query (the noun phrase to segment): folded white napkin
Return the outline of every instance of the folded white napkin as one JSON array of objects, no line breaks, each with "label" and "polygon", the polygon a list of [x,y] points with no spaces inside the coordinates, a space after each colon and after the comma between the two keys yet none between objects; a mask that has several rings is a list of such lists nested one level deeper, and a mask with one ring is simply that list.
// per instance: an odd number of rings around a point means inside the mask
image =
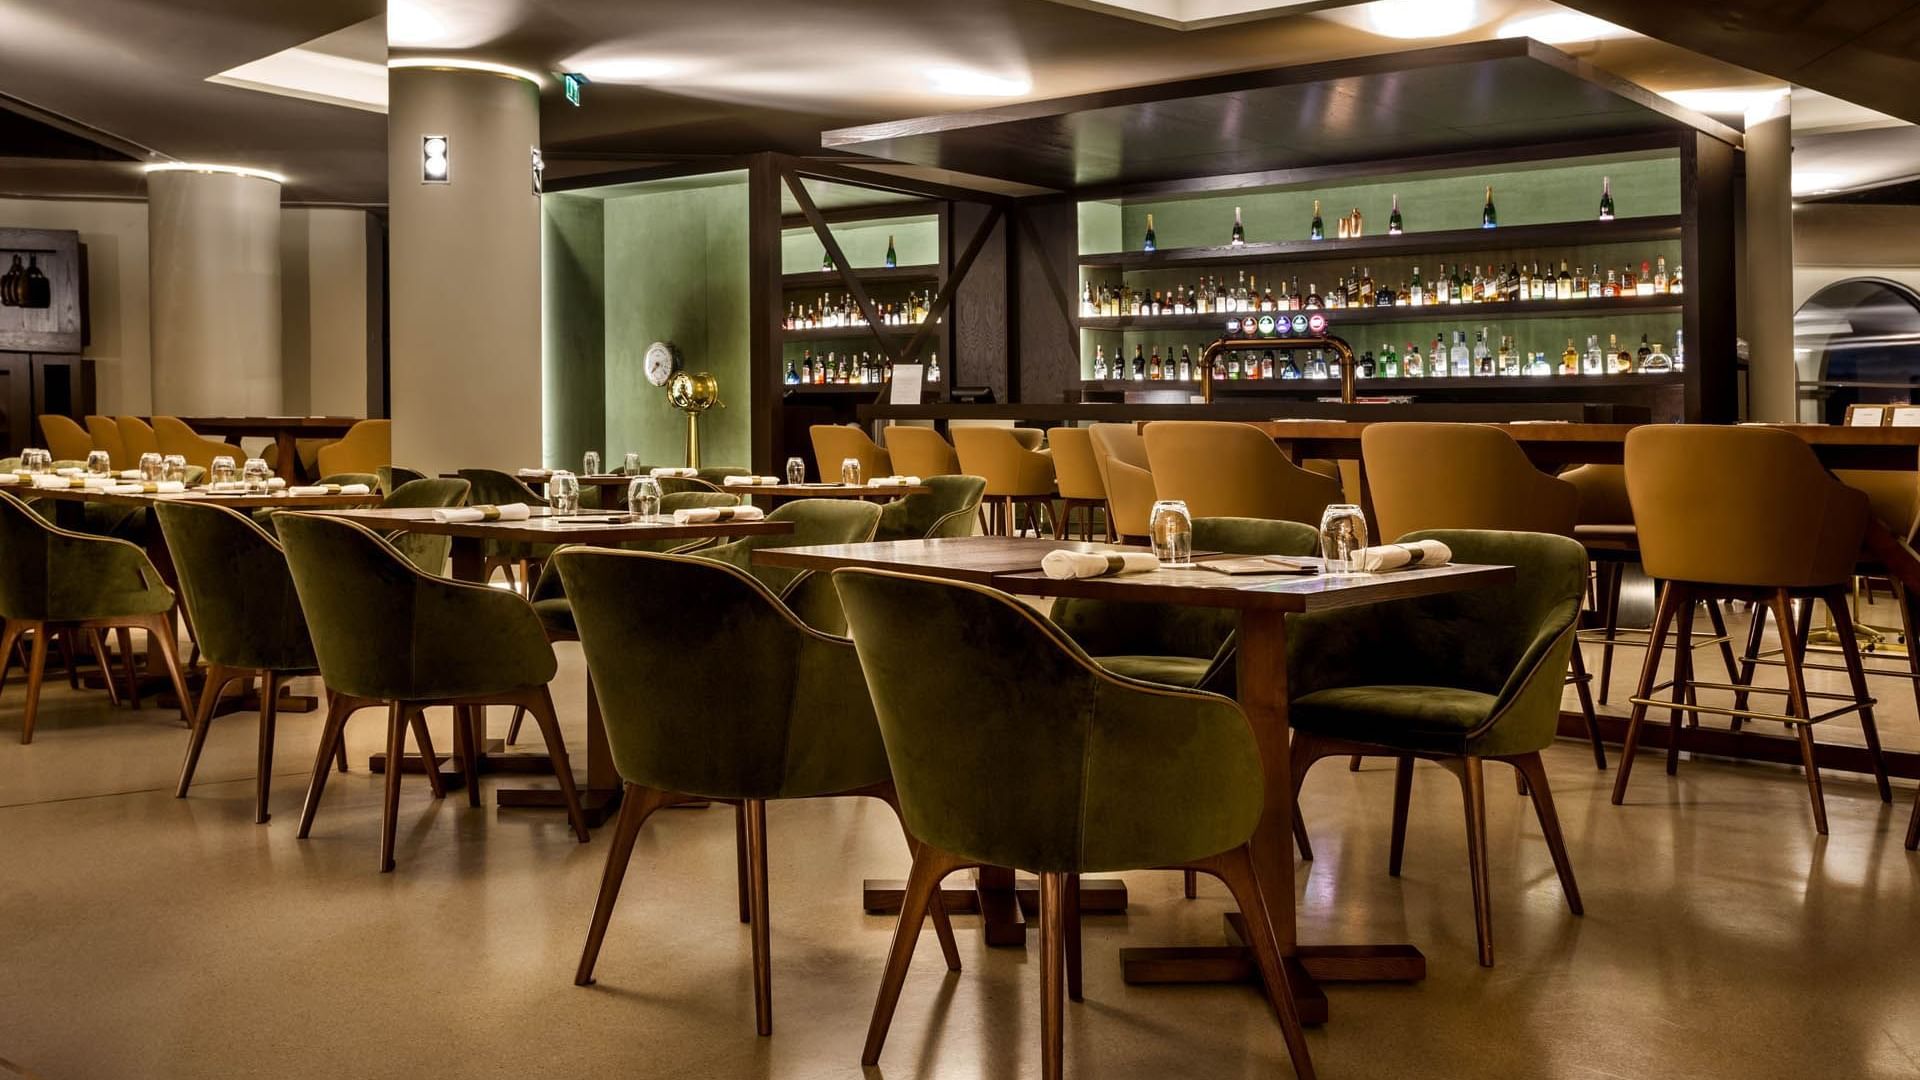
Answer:
[{"label": "folded white napkin", "polygon": [[1149,552],[1132,552],[1082,553],[1062,549],[1049,552],[1042,559],[1041,568],[1049,578],[1057,580],[1100,577],[1118,574],[1150,572],[1159,568],[1159,561]]},{"label": "folded white napkin", "polygon": [[545,469],[527,468],[522,468],[516,471],[516,476],[523,479],[544,480],[550,475],[550,471]]},{"label": "folded white napkin", "polygon": [[768,476],[730,475],[722,478],[722,485],[727,486],[771,486],[778,485],[783,482],[780,477]]},{"label": "folded white napkin", "polygon": [[224,481],[211,483],[207,487],[208,492],[216,494],[241,494],[247,492],[247,485],[241,481]]},{"label": "folded white napkin", "polygon": [[896,487],[917,486],[921,484],[921,479],[916,476],[897,476],[878,477],[871,480],[868,486],[877,487]]},{"label": "folded white napkin", "polygon": [[8,472],[9,473],[0,473],[0,486],[16,485],[22,482],[22,477],[20,474]]},{"label": "folded white napkin", "polygon": [[363,495],[371,493],[368,485],[358,483],[342,485],[333,484],[298,486],[287,488],[287,494],[295,496],[337,495]]},{"label": "folded white napkin", "polygon": [[656,467],[651,470],[650,475],[654,477],[697,477],[697,469],[689,467]]},{"label": "folded white napkin", "polygon": [[753,506],[738,506],[734,507],[703,507],[678,509],[673,512],[674,524],[679,525],[735,521],[758,521],[764,518],[764,512],[761,508]]},{"label": "folded white napkin", "polygon": [[[288,487],[287,482],[283,477],[276,476],[268,478],[267,485],[270,490],[276,490]],[[348,487],[357,487],[362,489],[361,493],[365,493],[367,486],[362,484],[355,484]]]},{"label": "folded white napkin", "polygon": [[1434,540],[1422,540],[1406,544],[1385,545],[1360,549],[1351,554],[1354,569],[1364,572],[1384,572],[1403,568],[1443,566],[1451,560],[1451,551],[1445,544]]},{"label": "folded white napkin", "polygon": [[75,477],[85,475],[85,467],[71,466],[57,468],[55,471],[56,475]]},{"label": "folded white napkin", "polygon": [[119,471],[118,478],[122,480],[137,481],[142,479],[142,474],[140,470],[136,469],[128,469]]},{"label": "folded white napkin", "polygon": [[128,495],[170,493],[181,493],[185,491],[185,484],[180,481],[144,481],[135,483],[123,483],[115,484],[105,489],[111,494]]},{"label": "folded white napkin", "polygon": [[31,479],[32,485],[37,488],[55,489],[82,488],[87,486],[86,478],[80,475],[54,474],[34,474]]},{"label": "folded white napkin", "polygon": [[442,523],[457,523],[491,521],[516,521],[527,520],[530,516],[530,507],[522,502],[496,506],[484,505],[467,507],[435,509],[433,513],[434,521]]}]

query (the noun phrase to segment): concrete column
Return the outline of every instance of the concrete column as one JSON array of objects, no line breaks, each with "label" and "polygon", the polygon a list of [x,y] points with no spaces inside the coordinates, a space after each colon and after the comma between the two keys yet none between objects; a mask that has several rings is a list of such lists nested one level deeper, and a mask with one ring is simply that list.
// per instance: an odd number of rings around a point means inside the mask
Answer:
[{"label": "concrete column", "polygon": [[1757,421],[1790,421],[1797,418],[1796,370],[1794,361],[1793,286],[1790,101],[1784,93],[1778,99],[1748,111],[1745,135],[1746,167],[1745,300],[1747,307],[1741,320],[1749,347],[1748,393],[1750,418]]},{"label": "concrete column", "polygon": [[[526,79],[492,72],[434,68],[402,68],[389,70],[389,178],[390,400],[395,461],[430,473],[467,466],[510,468],[540,464],[541,456],[540,202],[531,187],[531,150],[539,144],[538,89]],[[449,139],[449,181],[443,184],[422,182],[422,138],[431,134]]]},{"label": "concrete column", "polygon": [[230,173],[171,170],[148,173],[149,274],[152,410],[165,415],[272,415],[282,410],[281,341],[280,183],[263,177]]}]

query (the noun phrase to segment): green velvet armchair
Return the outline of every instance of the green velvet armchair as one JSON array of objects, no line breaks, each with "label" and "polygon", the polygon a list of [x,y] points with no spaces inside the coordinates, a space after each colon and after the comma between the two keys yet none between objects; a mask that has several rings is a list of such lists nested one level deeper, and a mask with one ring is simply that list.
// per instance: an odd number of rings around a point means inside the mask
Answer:
[{"label": "green velvet armchair", "polygon": [[1040,875],[1043,1077],[1062,1075],[1061,991],[1078,1000],[1078,876],[1085,873],[1187,867],[1221,877],[1242,909],[1255,955],[1299,1076],[1313,1073],[1274,929],[1247,846],[1262,812],[1266,784],[1258,746],[1244,713],[1227,697],[1129,680],[1100,666],[1054,625],[1011,596],[979,586],[881,571],[842,569],[832,575],[846,610],[909,832],[920,841],[862,1060],[876,1065],[928,906],[946,875],[970,865],[1024,868]]},{"label": "green velvet armchair", "polygon": [[[1401,539],[1440,539],[1458,562],[1515,566],[1518,579],[1511,585],[1324,612],[1295,618],[1289,622],[1288,676],[1293,737],[1291,765],[1295,793],[1314,762],[1327,756],[1389,756],[1397,761],[1389,871],[1400,872],[1414,759],[1432,759],[1460,779],[1466,805],[1469,861],[1480,963],[1493,965],[1482,762],[1495,759],[1512,765],[1525,779],[1569,907],[1576,916],[1583,911],[1540,755],[1556,736],[1564,678],[1586,582],[1586,552],[1579,542],[1551,534],[1468,530],[1427,530]],[[1295,833],[1305,857],[1312,858],[1303,827]]]},{"label": "green velvet armchair", "polygon": [[[743,820],[746,921],[752,926],[756,1026],[762,1036],[772,1031],[765,803],[772,800],[848,795],[874,796],[897,808],[881,740],[858,661],[849,641],[813,631],[794,616],[760,581],[731,565],[692,557],[571,547],[552,557],[573,605],[588,669],[604,701],[607,742],[626,791],[575,983],[589,984],[639,830],[650,814],[682,795],[736,802]],[[942,909],[935,920],[950,967],[958,969],[958,953]],[[636,657],[672,657],[671,671],[634,661]]]},{"label": "green velvet armchair", "polygon": [[389,464],[378,466],[375,476],[378,482],[378,490],[383,496],[390,495],[402,485],[417,480],[429,479],[427,474],[411,468]]},{"label": "green velvet armchair", "polygon": [[[426,479],[410,480],[388,493],[381,502],[381,508],[447,508],[467,505],[470,488],[468,481],[460,479]],[[437,576],[445,576],[452,540],[451,536],[409,532],[402,530],[382,534],[384,539],[422,571]]]},{"label": "green velvet armchair", "polygon": [[[0,492],[0,616],[6,621],[0,635],[0,658],[10,658],[25,634],[32,633],[20,742],[32,742],[50,638],[56,633],[89,639],[103,672],[109,670],[98,634],[104,629],[147,631],[165,666],[186,719],[191,698],[183,676],[171,614],[176,599],[140,546],[121,540],[57,528],[10,492]],[[4,688],[5,669],[0,669],[0,689]],[[132,639],[129,633],[122,637],[123,648]]]},{"label": "green velvet armchair", "polygon": [[[570,820],[581,843],[589,838],[548,687],[558,665],[532,606],[516,593],[427,575],[368,528],[321,514],[287,513],[275,519],[323,678],[333,693],[298,834],[306,839],[347,719],[358,710],[385,703],[389,714],[381,871],[393,870],[395,829],[406,731],[412,718],[431,705],[455,707],[453,735],[471,806],[479,806],[476,754],[481,707],[492,704],[526,707],[540,725]],[[440,775],[424,723],[413,726],[431,789],[442,796]]]},{"label": "green velvet armchair", "polygon": [[[483,541],[482,580],[490,580],[496,569],[503,572],[510,584],[529,591],[537,577],[537,566],[553,549],[553,545],[514,541]],[[516,477],[503,471],[480,468],[457,469],[457,475],[470,483],[469,505],[481,506],[523,503],[531,507],[546,507],[549,501]]]},{"label": "green velvet armchair", "polygon": [[829,579],[811,572],[755,565],[751,552],[765,548],[862,543],[872,540],[882,513],[881,507],[865,501],[833,499],[801,499],[784,504],[766,515],[768,520],[793,522],[793,533],[750,536],[694,551],[697,556],[727,563],[749,573],[781,598],[808,626],[827,634],[844,635],[846,623]]},{"label": "green velvet armchair", "polygon": [[873,539],[880,541],[923,539],[972,535],[975,530],[976,518],[986,484],[985,478],[956,474],[925,477],[922,482],[931,490],[925,493],[908,495],[885,504]]},{"label": "green velvet armchair", "polygon": [[258,734],[255,823],[268,822],[277,703],[285,679],[318,672],[313,647],[283,552],[277,542],[248,517],[218,505],[180,501],[159,501],[153,507],[173,562],[181,596],[207,671],[175,797],[186,798],[221,694],[229,684],[259,678],[261,704]]}]

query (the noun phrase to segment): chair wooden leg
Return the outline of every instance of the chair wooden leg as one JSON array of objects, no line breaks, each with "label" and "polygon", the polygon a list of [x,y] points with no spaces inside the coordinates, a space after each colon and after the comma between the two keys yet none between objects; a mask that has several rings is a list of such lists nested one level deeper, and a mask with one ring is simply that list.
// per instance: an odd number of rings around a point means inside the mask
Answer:
[{"label": "chair wooden leg", "polygon": [[1695,616],[1695,601],[1699,598],[1689,589],[1685,589],[1676,605],[1674,633],[1675,637],[1672,699],[1675,707],[1670,710],[1670,731],[1666,755],[1666,771],[1669,776],[1677,775],[1680,734],[1687,712],[1678,706],[1690,702],[1692,673],[1692,627]]},{"label": "chair wooden leg", "polygon": [[[6,619],[0,629],[0,693],[4,693],[6,679],[21,643],[25,624],[18,620]],[[24,668],[28,662],[26,656],[20,656]]]},{"label": "chair wooden leg", "polygon": [[[934,924],[936,935],[949,971],[959,972],[962,965],[949,914],[945,908],[941,894],[936,890],[929,899],[928,914]],[[917,858],[922,845],[907,828],[898,801],[897,793],[891,783],[887,782],[867,793],[874,794],[891,808],[899,822],[911,856]]]},{"label": "chair wooden leg", "polygon": [[770,918],[768,888],[765,800],[747,800],[745,804],[749,862],[749,896],[751,915],[752,960],[756,1029],[762,1037],[772,1034],[771,972],[770,965]]},{"label": "chair wooden leg", "polygon": [[1705,602],[1713,634],[1719,639],[1718,647],[1729,681],[1735,681],[1737,676],[1736,659],[1719,600],[1710,598]]},{"label": "chair wooden leg", "polygon": [[1315,1080],[1315,1072],[1299,1018],[1286,960],[1281,953],[1270,910],[1255,873],[1250,849],[1243,847],[1205,861],[1201,867],[1221,879],[1232,895],[1244,918],[1247,933],[1269,1002],[1276,1014],[1298,1080]]},{"label": "chair wooden leg", "polygon": [[131,706],[136,710],[141,708],[142,689],[140,684],[135,654],[133,649],[131,627],[121,626],[115,628],[128,688],[127,693]]},{"label": "chair wooden leg", "polygon": [[457,707],[454,711],[453,738],[456,757],[466,790],[469,808],[481,807],[480,781],[473,723],[470,710]]},{"label": "chair wooden leg", "polygon": [[1056,518],[1055,523],[1054,538],[1059,541],[1067,538],[1068,525],[1072,514],[1072,505],[1069,501],[1066,511]]},{"label": "chair wooden leg", "polygon": [[75,631],[70,628],[59,632],[58,639],[62,662],[71,690],[79,690],[80,684],[71,637]]},{"label": "chair wooden leg", "polygon": [[[315,766],[304,802],[297,837],[301,839],[307,838],[335,756],[339,747],[343,746],[343,732],[345,721],[352,709],[349,699],[343,695],[333,695],[330,701],[319,742]],[[389,769],[390,773],[397,773],[398,769]]]},{"label": "chair wooden leg", "polygon": [[1358,773],[1361,769],[1363,760],[1361,755],[1357,754],[1352,754],[1349,759],[1349,772]]},{"label": "chair wooden leg", "polygon": [[1823,598],[1831,613],[1834,630],[1839,640],[1853,695],[1862,705],[1859,715],[1863,734],[1873,764],[1878,791],[1883,802],[1891,804],[1893,799],[1876,723],[1871,706],[1864,704],[1871,698],[1855,634],[1855,627],[1845,591],[1835,590]]},{"label": "chair wooden leg", "polygon": [[1064,966],[1063,959],[1066,874],[1045,872],[1040,875],[1039,901],[1041,929],[1041,1010],[1042,1080],[1063,1080],[1063,1016]]},{"label": "chair wooden leg", "polygon": [[1624,564],[1615,560],[1599,563],[1605,581],[1601,607],[1604,641],[1602,645],[1601,664],[1597,697],[1599,704],[1607,704],[1612,664],[1618,627],[1618,612],[1624,574]]},{"label": "chair wooden leg", "polygon": [[1187,870],[1183,872],[1183,894],[1185,899],[1192,900],[1197,898],[1197,871]]},{"label": "chair wooden leg", "polygon": [[1068,874],[1062,890],[1064,935],[1062,945],[1064,955],[1067,998],[1078,1003],[1084,999],[1083,990],[1081,938],[1080,874]]},{"label": "chair wooden leg", "polygon": [[[1789,597],[1784,589],[1773,597],[1776,625],[1782,631],[1783,657],[1786,662],[1789,702],[1788,712],[1803,721],[1811,715],[1805,690],[1801,659],[1803,655],[1803,642],[1799,640],[1800,622],[1794,618]],[[1821,835],[1828,835],[1828,825],[1811,724],[1803,722],[1793,725],[1797,733],[1816,831]]]},{"label": "chair wooden leg", "polygon": [[263,671],[261,678],[261,704],[257,747],[255,824],[264,824],[270,820],[269,803],[273,765],[278,699],[282,676],[272,671]]},{"label": "chair wooden leg", "polygon": [[1389,865],[1390,876],[1398,877],[1401,873],[1411,786],[1413,778],[1414,758],[1403,755],[1396,758],[1393,812]]},{"label": "chair wooden leg", "polygon": [[1914,622],[1910,609],[1907,589],[1896,579],[1892,584],[1893,597],[1901,618],[1902,641],[1905,646],[1909,671],[1915,678],[1910,681],[1915,698],[1916,708],[1920,708],[1920,642],[1915,641]]},{"label": "chair wooden leg", "polygon": [[1920,849],[1920,791],[1916,791],[1913,809],[1911,813],[1904,844],[1905,848],[1910,851]]},{"label": "chair wooden leg", "polygon": [[951,855],[922,843],[914,858],[861,1058],[864,1066],[877,1065],[930,904],[944,878],[965,864]]},{"label": "chair wooden leg", "polygon": [[[1757,670],[1757,659],[1763,643],[1766,618],[1768,608],[1766,604],[1756,602],[1751,610],[1748,636],[1739,674],[1733,681],[1742,686],[1751,686]],[[1733,709],[1742,710],[1747,708],[1750,696],[1747,690],[1734,691]],[[1733,717],[1730,726],[1736,732],[1742,729],[1745,718]],[[1920,689],[1920,682],[1915,686]]]},{"label": "chair wooden leg", "polygon": [[[433,798],[437,800],[445,798],[445,787],[437,754],[434,749],[423,708],[408,708],[409,724],[413,732],[428,784]],[[458,730],[463,719],[462,710],[456,707],[454,711],[455,738],[458,743]],[[396,771],[397,758],[389,758],[389,772]]]},{"label": "chair wooden leg", "polygon": [[217,665],[209,665],[190,734],[188,747],[176,788],[176,798],[183,798],[187,796],[218,700],[227,683],[241,676],[239,672]]},{"label": "chair wooden leg", "polygon": [[1508,759],[1511,764],[1527,778],[1535,810],[1570,911],[1576,916],[1583,915],[1583,906],[1552,797],[1543,760],[1537,752]]},{"label": "chair wooden leg", "polygon": [[1597,769],[1605,770],[1607,766],[1604,744],[1598,726],[1590,684],[1591,680],[1587,673],[1580,643],[1576,637],[1570,655],[1570,670],[1575,684],[1577,697],[1589,736]]},{"label": "chair wooden leg", "polygon": [[743,925],[751,925],[751,909],[748,880],[750,875],[746,829],[746,810],[744,802],[735,803],[736,876],[737,882],[738,920]]},{"label": "chair wooden leg", "polygon": [[157,644],[165,668],[178,701],[182,721],[190,727],[193,698],[188,690],[178,651],[174,628],[169,616],[165,614],[151,616],[146,627],[150,644]]},{"label": "chair wooden leg", "polygon": [[28,666],[26,694],[20,741],[22,745],[31,744],[37,714],[37,709],[44,676],[50,634],[45,623],[32,623],[33,635]]},{"label": "chair wooden leg", "polygon": [[[88,632],[89,645],[93,654],[107,692],[110,706],[118,707],[121,703],[121,696],[105,647],[102,632],[96,628]],[[0,656],[4,656],[4,649],[0,647]]]},{"label": "chair wooden leg", "polygon": [[[1674,610],[1678,594],[1669,582],[1661,591],[1636,696],[1644,700],[1649,697],[1657,680],[1659,661],[1664,650],[1667,633],[1674,618]],[[1637,746],[1641,726],[1646,718],[1647,706],[1642,702],[1633,704],[1622,746],[1611,803],[1619,806],[1623,801]]]},{"label": "chair wooden leg", "polygon": [[1303,860],[1312,861],[1313,854],[1298,801],[1298,797],[1306,774],[1315,762],[1325,755],[1318,740],[1302,731],[1296,729],[1292,735],[1289,754],[1290,779],[1294,801],[1293,814],[1293,831],[1295,844]]},{"label": "chair wooden leg", "polygon": [[569,817],[580,843],[587,843],[590,837],[551,697],[547,687],[539,687],[525,704],[541,729],[555,775],[562,793]]},{"label": "chair wooden leg", "polygon": [[1466,819],[1470,878],[1474,898],[1476,934],[1480,965],[1491,968],[1494,963],[1489,891],[1484,776],[1481,759],[1476,757],[1441,759],[1441,764],[1456,774],[1461,783]]},{"label": "chair wooden leg", "polygon": [[516,745],[521,726],[527,711],[524,707],[516,707],[512,715],[505,742],[508,746]]},{"label": "chair wooden leg", "polygon": [[607,931],[612,910],[619,894],[637,837],[644,821],[669,801],[665,793],[627,782],[624,786],[623,796],[587,937],[576,973],[575,984],[583,987],[593,983],[593,971]]},{"label": "chair wooden leg", "polygon": [[389,704],[387,751],[387,766],[384,776],[384,803],[380,855],[380,873],[392,872],[395,867],[394,855],[398,807],[403,770],[400,766],[404,756],[408,709],[398,701]]}]

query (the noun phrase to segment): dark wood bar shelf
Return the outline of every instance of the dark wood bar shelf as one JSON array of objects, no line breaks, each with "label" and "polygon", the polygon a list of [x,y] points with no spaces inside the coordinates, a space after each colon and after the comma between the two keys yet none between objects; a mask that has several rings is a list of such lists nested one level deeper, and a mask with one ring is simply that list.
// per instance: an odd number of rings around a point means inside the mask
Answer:
[{"label": "dark wood bar shelf", "polygon": [[1679,239],[1682,234],[1682,218],[1678,214],[1627,219],[1500,227],[1495,229],[1442,230],[1341,239],[1249,243],[1237,248],[1228,246],[1170,249],[1153,252],[1134,251],[1080,255],[1079,265],[1130,271],[1160,270],[1179,267],[1292,262],[1319,259],[1379,258],[1436,253],[1444,254],[1549,247],[1578,247],[1592,244]]},{"label": "dark wood bar shelf", "polygon": [[781,383],[781,395],[788,397],[832,398],[855,398],[878,399],[887,389],[887,384],[811,384],[789,385]]},{"label": "dark wood bar shelf", "polygon": [[[782,330],[782,336],[789,341],[821,341],[859,339],[871,341],[873,335],[870,326],[854,326]],[[905,339],[918,330],[920,323],[896,325],[883,325],[880,329],[885,334]]]},{"label": "dark wood bar shelf", "polygon": [[[1361,397],[1388,395],[1416,394],[1423,389],[1432,391],[1590,388],[1684,385],[1685,374],[1677,372],[1668,374],[1632,374],[1597,376],[1514,376],[1391,378],[1357,379],[1355,392]],[[1302,379],[1219,380],[1215,384],[1215,399],[1275,395],[1339,396],[1338,379]],[[1108,380],[1083,380],[1083,391],[1103,393],[1169,391],[1199,392],[1202,384],[1195,380]]]},{"label": "dark wood bar shelf", "polygon": [[[1683,295],[1663,295],[1571,300],[1510,301],[1463,304],[1322,309],[1332,333],[1344,325],[1433,321],[1457,321],[1464,325],[1506,318],[1611,316],[1679,313],[1684,310]],[[1158,315],[1152,316],[1079,316],[1077,322],[1082,329],[1120,332],[1130,330],[1213,330],[1223,334],[1227,319],[1267,314],[1291,316],[1293,312]]]},{"label": "dark wood bar shelf", "polygon": [[[857,268],[852,272],[864,284],[925,284],[939,282],[940,268],[935,265],[913,265],[911,266]],[[838,269],[784,274],[781,281],[786,288],[844,287],[844,279]]]}]

